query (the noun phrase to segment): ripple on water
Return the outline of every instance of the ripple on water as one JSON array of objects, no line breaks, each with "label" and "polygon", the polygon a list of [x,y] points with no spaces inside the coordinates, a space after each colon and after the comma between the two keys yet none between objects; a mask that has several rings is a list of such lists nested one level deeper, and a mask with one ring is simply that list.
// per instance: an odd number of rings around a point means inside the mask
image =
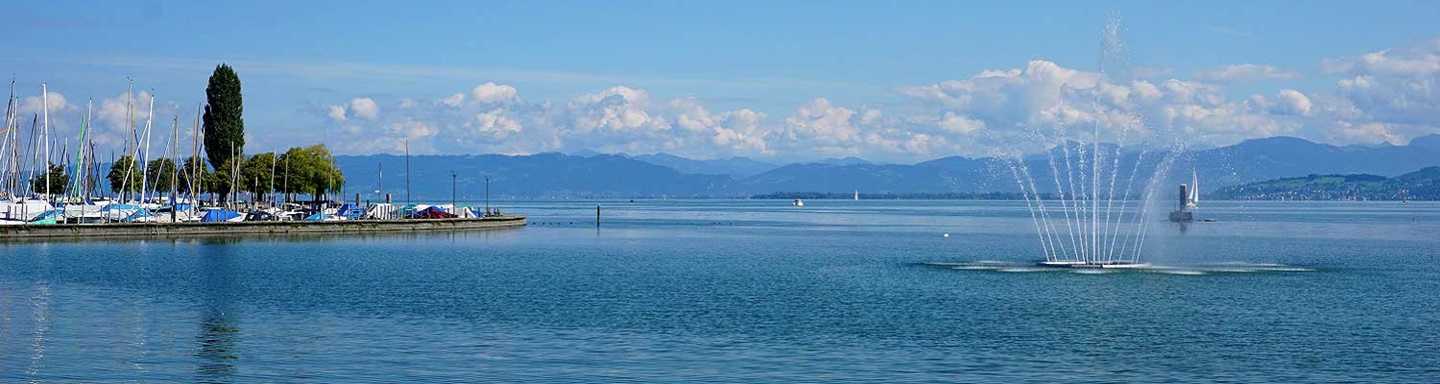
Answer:
[{"label": "ripple on water", "polygon": [[1002,268],[995,270],[1000,272],[1015,273],[1020,273],[1041,272],[1045,272],[1049,270],[1044,268],[1024,267],[1013,267],[1011,268]]},{"label": "ripple on water", "polygon": [[1206,272],[1197,270],[1177,269],[1154,269],[1153,271],[1157,273],[1179,275],[1192,276],[1205,275]]}]

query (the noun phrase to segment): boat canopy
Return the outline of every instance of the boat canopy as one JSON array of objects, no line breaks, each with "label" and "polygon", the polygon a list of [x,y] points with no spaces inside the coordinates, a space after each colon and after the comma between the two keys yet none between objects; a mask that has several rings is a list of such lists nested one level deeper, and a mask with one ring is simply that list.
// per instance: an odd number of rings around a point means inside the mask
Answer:
[{"label": "boat canopy", "polygon": [[351,203],[344,204],[337,210],[336,215],[345,217],[348,219],[358,219],[365,212],[355,204]]},{"label": "boat canopy", "polygon": [[386,220],[393,218],[395,209],[393,205],[385,203],[380,203],[371,207],[364,217],[371,219]]},{"label": "boat canopy", "polygon": [[456,218],[456,215],[451,214],[438,207],[434,207],[432,206],[416,212],[410,218],[425,219]]},{"label": "boat canopy", "polygon": [[234,211],[223,209],[214,209],[207,212],[202,218],[201,222],[225,222],[243,216],[239,213]]}]

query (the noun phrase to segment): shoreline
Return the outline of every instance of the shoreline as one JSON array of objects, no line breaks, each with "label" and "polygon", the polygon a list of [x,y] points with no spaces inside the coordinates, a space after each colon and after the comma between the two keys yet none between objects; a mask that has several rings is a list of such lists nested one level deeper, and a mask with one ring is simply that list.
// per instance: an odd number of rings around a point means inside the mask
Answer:
[{"label": "shoreline", "polygon": [[507,215],[479,218],[380,220],[303,221],[210,222],[162,223],[105,223],[83,224],[26,225],[0,227],[0,241],[51,240],[79,240],[95,238],[117,239],[136,238],[175,238],[224,235],[251,236],[261,235],[294,236],[298,235],[331,234],[409,233],[437,231],[491,230],[513,228],[522,228],[528,224],[525,216]]}]

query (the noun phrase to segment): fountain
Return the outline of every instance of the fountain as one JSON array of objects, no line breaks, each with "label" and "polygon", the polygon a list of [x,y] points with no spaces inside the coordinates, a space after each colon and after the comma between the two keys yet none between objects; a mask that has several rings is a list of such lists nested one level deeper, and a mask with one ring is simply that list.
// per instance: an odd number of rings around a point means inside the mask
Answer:
[{"label": "fountain", "polygon": [[[1158,184],[1166,179],[1170,168],[1185,148],[1180,139],[1164,151],[1136,151],[1131,155],[1122,151],[1131,132],[1144,127],[1143,117],[1131,113],[1117,125],[1096,119],[1088,131],[1073,136],[1064,123],[1054,126],[1053,136],[1029,131],[1029,136],[1046,142],[1061,139],[1059,147],[1048,151],[1044,159],[1031,160],[1048,171],[1052,185],[1039,184],[1025,157],[1018,154],[1003,156],[1025,199],[1045,258],[1038,266],[1070,268],[1142,268],[1150,266],[1141,260],[1146,234],[1154,215],[1151,208],[1157,194]],[[1102,40],[1101,85],[1109,78],[1107,65],[1121,60],[1124,49],[1119,18],[1113,15],[1107,23]],[[1141,175],[1140,170],[1147,165],[1147,156],[1154,167],[1148,175]],[[1114,134],[1109,137],[1101,134],[1103,125]],[[1114,144],[1103,144],[1109,139]]]}]

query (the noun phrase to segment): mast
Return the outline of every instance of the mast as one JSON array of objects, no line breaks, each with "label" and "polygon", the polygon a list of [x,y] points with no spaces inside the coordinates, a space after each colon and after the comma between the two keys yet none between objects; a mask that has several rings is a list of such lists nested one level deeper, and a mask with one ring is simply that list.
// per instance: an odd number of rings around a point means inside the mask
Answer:
[{"label": "mast", "polygon": [[4,143],[0,145],[0,157],[5,159],[4,173],[0,175],[0,190],[3,190],[6,197],[13,198],[13,194],[9,188],[9,171],[8,160],[10,156],[5,156],[7,149],[13,152],[19,148],[10,148],[11,139],[15,125],[15,104],[14,89],[15,81],[13,76],[8,99],[5,118],[5,130]]},{"label": "mast", "polygon": [[[275,154],[279,151],[272,151],[272,166],[270,176],[269,186],[268,190],[271,192],[267,194],[278,203],[278,199],[274,199],[274,193],[275,191],[274,184],[276,164],[278,161],[278,155]],[[271,206],[274,209],[274,205],[272,201]]]},{"label": "mast", "polygon": [[125,139],[126,150],[125,154],[131,161],[127,163],[124,175],[122,179],[120,193],[122,202],[128,200],[131,195],[129,188],[134,186],[128,185],[131,180],[130,176],[135,170],[136,166],[135,162],[137,157],[136,149],[138,139],[136,129],[134,111],[135,113],[134,103],[133,82],[132,78],[127,77],[127,96],[126,100],[127,116],[129,132]]},{"label": "mast", "polygon": [[83,172],[86,148],[86,136],[89,129],[89,121],[93,107],[93,100],[87,100],[87,113],[82,119],[81,130],[79,140],[79,148],[77,152],[75,168],[73,172],[74,176],[70,193],[72,197],[81,195],[79,192],[82,185],[81,176]]},{"label": "mast", "polygon": [[148,182],[148,163],[150,151],[149,147],[153,117],[154,97],[152,92],[144,132],[143,154],[140,163],[142,174],[141,179],[142,183],[142,187],[140,191],[140,204],[143,205],[147,196]]},{"label": "mast", "polygon": [[406,138],[404,142],[405,155],[406,175],[406,189],[407,195],[406,204],[408,205],[412,203],[411,198],[410,171],[410,153],[408,149],[408,138]]},{"label": "mast", "polygon": [[44,144],[44,154],[45,160],[42,168],[44,173],[45,187],[45,198],[48,202],[51,198],[49,165],[50,159],[50,143],[48,139],[49,126],[48,111],[48,89],[46,84],[42,82],[42,102],[44,118],[44,130],[42,135],[42,139]]},{"label": "mast", "polygon": [[172,223],[175,218],[175,208],[178,207],[178,201],[176,200],[178,193],[178,175],[180,171],[179,167],[178,156],[179,143],[178,140],[178,114],[173,117],[173,130],[170,151],[170,157],[176,169],[171,172],[171,184],[170,198],[172,206]]},{"label": "mast", "polygon": [[191,172],[190,184],[191,208],[191,217],[193,217],[196,209],[197,197],[202,184],[199,179],[202,172],[203,163],[199,161],[198,157],[200,138],[200,121],[203,108],[203,104],[197,106],[197,113],[192,128],[193,149],[191,159],[195,160]]}]

